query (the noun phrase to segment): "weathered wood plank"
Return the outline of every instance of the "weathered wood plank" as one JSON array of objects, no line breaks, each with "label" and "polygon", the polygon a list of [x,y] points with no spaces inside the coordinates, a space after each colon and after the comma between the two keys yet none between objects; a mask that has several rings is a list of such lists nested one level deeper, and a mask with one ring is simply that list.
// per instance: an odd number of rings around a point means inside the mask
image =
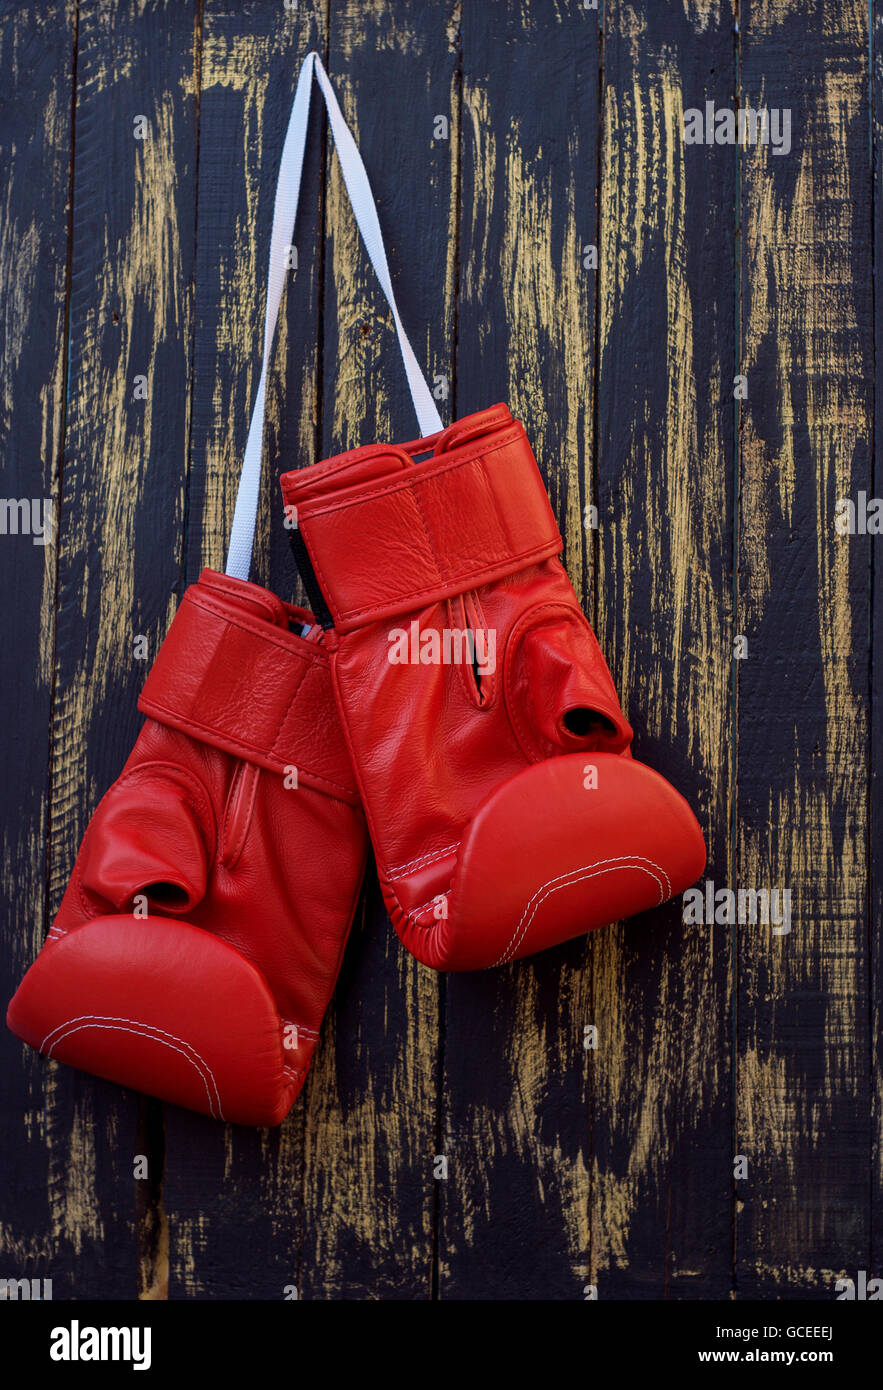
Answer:
[{"label": "weathered wood plank", "polygon": [[[192,583],[205,563],[223,569],[251,410],[260,370],[269,244],[277,170],[300,63],[310,48],[324,49],[324,3],[301,4],[296,11],[257,3],[231,5],[210,0],[202,7],[192,444],[188,497],[186,577]],[[171,1297],[283,1299],[286,1288],[300,1285],[304,1103],[301,1099],[282,1129],[260,1132],[228,1126],[170,1107],[166,1110],[166,1162],[163,1205],[168,1229]],[[282,311],[268,393],[262,496],[252,577],[289,597],[296,581],[282,520],[277,475],[300,457],[314,458],[317,421],[316,363],[318,274],[315,255],[321,152],[315,117],[306,156],[296,239],[301,267],[290,279]]]},{"label": "weathered wood plank", "polygon": [[[730,783],[731,587],[736,183],[734,151],[689,147],[684,140],[683,109],[729,101],[736,82],[732,6],[609,7],[605,39],[599,295],[599,634],[635,733],[634,754],[669,778],[694,807],[706,836],[710,875],[727,880]],[[594,957],[594,1009],[601,1040],[593,1062],[594,1141],[593,1272],[601,1298],[726,1297],[732,1266],[732,1120],[728,1058],[730,941],[726,931],[684,925],[678,903],[598,935]]]},{"label": "weathered wood plank", "polygon": [[[735,0],[638,5],[609,0],[600,15],[568,0],[508,6],[302,0],[297,9],[246,3],[66,0],[43,7],[0,5],[0,163],[6,175],[0,221],[0,457],[5,497],[53,497],[56,545],[0,535],[1,641],[16,688],[1,735],[3,964],[8,996],[44,937],[93,807],[120,768],[140,725],[135,702],[149,663],[133,659],[133,637],[145,633],[152,660],[184,582],[223,560],[257,375],[275,173],[299,65],[309,47],[323,53],[375,185],[400,305],[419,359],[451,382],[445,420],[505,398],[527,423],[566,542],[567,567],[607,654],[636,736],[635,752],[673,780],[701,814],[714,886],[792,889],[791,933],[775,938],[767,925],[683,925],[674,907],[504,970],[442,979],[411,962],[387,924],[373,876],[304,1094],[280,1132],[229,1129],[38,1060],[8,1035],[0,1105],[11,1118],[0,1220],[1,1273],[53,1277],[55,1296],[167,1296],[198,1298],[445,1298],[581,1298],[591,1282],[603,1298],[831,1296],[838,1276],[883,1275],[883,1088],[879,1054],[883,953],[879,943],[882,701],[872,698],[883,649],[883,573],[869,537],[834,532],[837,499],[883,494],[870,454],[875,313],[871,209],[868,86],[879,160],[883,94],[883,0],[872,6],[876,64],[870,73],[865,0],[744,0],[735,34]],[[315,97],[297,247],[271,379],[255,577],[290,598],[297,586],[278,509],[277,472],[351,445],[413,433],[410,402],[385,304],[361,245]],[[740,99],[792,111],[792,152],[683,144],[683,107],[728,106]],[[132,1182],[135,1153],[149,1154],[150,1181]],[[585,1024],[599,1025],[598,1051],[583,1051]],[[595,502],[601,529],[584,531],[583,507]],[[748,399],[733,402],[735,372],[747,374]],[[448,1159],[448,1182],[433,1181],[434,1155]],[[748,637],[747,659],[730,661],[737,633]],[[133,399],[133,375],[144,373],[148,400]],[[733,1179],[734,1155],[747,1156],[748,1179]],[[134,139],[133,117],[144,114],[150,138]]]},{"label": "weathered wood plank", "polygon": [[[870,768],[871,781],[869,855],[869,869],[871,889],[869,931],[871,978],[870,1040],[872,1127],[870,1163],[871,1221],[868,1273],[879,1278],[883,1269],[883,937],[878,926],[883,920],[883,697],[883,560],[879,538],[870,540],[872,585]],[[875,278],[883,264],[883,0],[875,0],[871,13],[873,68],[871,75],[874,162],[873,211]],[[875,292],[874,344],[875,360],[873,496],[883,498],[883,362],[878,345],[883,343],[883,296]]]},{"label": "weathered wood plank", "polygon": [[[192,73],[193,12],[188,8],[121,0],[117,3],[81,6],[78,14],[67,428],[60,484],[57,613],[47,861],[50,916],[59,904],[87,821],[100,796],[117,775],[141,724],[135,701],[165,628],[179,574],[185,461],[189,313],[187,298],[193,240],[192,164],[194,148]],[[61,1245],[53,1263],[57,1296],[124,1296],[137,1290],[134,1159],[146,1138],[137,1097],[65,1068],[43,1066],[52,1227]],[[147,399],[135,398],[135,376],[146,377]],[[147,661],[136,659],[135,638],[147,638]],[[140,139],[136,121],[147,119]]]},{"label": "weathered wood plank", "polygon": [[[307,1100],[304,1202],[304,1289],[307,1297],[430,1298],[433,1287],[433,1237],[439,1032],[439,978],[406,955],[385,917],[371,870],[366,927],[349,951]],[[457,128],[456,91],[457,53],[446,7],[429,7],[415,0],[391,7],[379,1],[343,0],[331,8],[328,68],[372,181],[399,307],[417,356],[432,381],[437,373],[450,377],[452,356]],[[381,439],[413,438],[417,430],[389,311],[362,245],[335,157],[329,155],[323,331],[322,454]],[[432,139],[437,114],[449,120],[448,139]]]},{"label": "weathered wood plank", "polygon": [[[463,79],[461,244],[455,416],[504,400],[526,424],[564,537],[568,570],[584,603],[592,590],[594,561],[582,518],[585,505],[593,501],[595,273],[584,265],[585,247],[596,242],[600,59],[598,15],[555,0],[513,7],[463,6],[461,45]],[[514,966],[447,979],[441,1151],[449,1158],[450,1178],[441,1188],[439,1296],[458,1299],[581,1298],[591,1267],[591,1148],[590,1071],[583,1043],[585,1025],[593,1021],[587,942],[579,941]]]},{"label": "weathered wood plank", "polygon": [[[0,647],[5,665],[3,727],[0,731],[0,840],[3,849],[0,876],[0,995],[4,1007],[40,947],[49,925],[46,885],[46,801],[49,783],[49,728],[54,647],[58,485],[64,420],[72,96],[74,65],[74,6],[63,2],[28,6],[4,4],[0,13],[0,168],[4,169],[0,221],[0,490],[4,499],[0,545]],[[0,1109],[4,1117],[4,1181],[0,1190],[0,1243],[4,1277],[56,1278],[57,1297],[69,1285],[73,1262],[63,1203],[53,1194],[53,1183],[69,1184],[62,1152],[56,1150],[45,1103],[48,1080],[46,1066],[4,1029],[0,1087]],[[31,518],[41,527],[48,498],[50,526],[44,544],[31,528]],[[28,503],[27,531],[14,534],[21,521],[15,502]]]},{"label": "weathered wood plank", "polygon": [[[291,10],[263,5],[256,0],[234,6],[210,0],[203,6],[195,352],[192,409],[192,462],[188,495],[187,579],[192,583],[205,563],[223,570],[248,427],[261,365],[269,246],[276,176],[298,71],[308,50],[324,51],[324,6],[316,0]],[[296,235],[301,260],[282,305],[268,390],[263,478],[252,578],[282,590],[290,586],[294,572],[286,531],[280,522],[279,472],[315,455],[317,430],[316,375],[318,272],[314,253],[322,156],[317,153],[318,121],[314,94]]]},{"label": "weathered wood plank", "polygon": [[741,1297],[832,1297],[837,1276],[867,1267],[870,1233],[868,1165],[870,1150],[867,822],[868,768],[868,555],[866,539],[835,534],[836,502],[869,487],[873,364],[868,83],[868,9],[863,0],[810,0],[797,9],[785,0],[750,0],[742,6],[742,101],[791,112],[792,151],[776,156],[770,147],[747,148],[742,159],[743,249],[742,366],[750,384],[741,419],[739,624],[748,636],[749,658],[739,664],[737,865],[740,885],[790,890],[793,896],[791,932],[775,938],[765,925],[740,927],[738,966],[737,1144],[749,1161],[749,1180],[738,1185],[736,1290]]}]

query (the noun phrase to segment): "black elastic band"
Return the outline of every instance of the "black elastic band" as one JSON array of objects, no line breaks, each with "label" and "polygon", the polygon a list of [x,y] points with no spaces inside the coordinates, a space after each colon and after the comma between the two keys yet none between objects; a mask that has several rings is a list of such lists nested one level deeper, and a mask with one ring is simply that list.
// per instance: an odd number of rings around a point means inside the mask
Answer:
[{"label": "black elastic band", "polygon": [[295,528],[290,533],[290,544],[297,568],[304,585],[314,615],[322,628],[328,630],[333,628],[334,622],[318,583],[306,545],[299,530]]}]

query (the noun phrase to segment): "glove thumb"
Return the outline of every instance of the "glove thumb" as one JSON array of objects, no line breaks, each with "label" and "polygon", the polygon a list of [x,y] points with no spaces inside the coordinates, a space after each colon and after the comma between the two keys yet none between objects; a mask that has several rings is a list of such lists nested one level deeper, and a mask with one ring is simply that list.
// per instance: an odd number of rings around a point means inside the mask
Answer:
[{"label": "glove thumb", "polygon": [[136,898],[143,896],[151,908],[163,914],[192,911],[205,895],[208,868],[213,856],[214,820],[206,793],[197,779],[175,765],[152,763],[124,774],[106,795],[91,822],[82,846],[79,868],[81,886],[90,895],[120,911],[132,908]]},{"label": "glove thumb", "polygon": [[514,632],[507,657],[506,694],[511,722],[529,757],[540,760],[566,752],[593,751],[617,754],[625,752],[632,741],[633,731],[622,713],[610,673],[591,627],[569,607],[551,604],[527,614],[520,632]]}]

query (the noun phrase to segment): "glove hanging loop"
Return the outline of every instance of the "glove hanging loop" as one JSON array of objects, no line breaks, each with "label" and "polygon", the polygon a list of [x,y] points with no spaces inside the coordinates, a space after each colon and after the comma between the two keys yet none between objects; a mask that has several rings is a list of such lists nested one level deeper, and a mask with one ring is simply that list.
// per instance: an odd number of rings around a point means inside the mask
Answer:
[{"label": "glove hanging loop", "polygon": [[375,202],[365,167],[319,56],[311,51],[302,64],[283,148],[277,181],[271,237],[261,372],[248,435],[230,537],[226,569],[227,574],[247,581],[250,571],[260,485],[262,442],[268,372],[287,268],[286,253],[292,243],[299,200],[312,85],[314,75],[324,99],[346,189],[365,247],[391,310],[421,435],[430,435],[444,429],[433,397],[405,332],[396,303]]}]

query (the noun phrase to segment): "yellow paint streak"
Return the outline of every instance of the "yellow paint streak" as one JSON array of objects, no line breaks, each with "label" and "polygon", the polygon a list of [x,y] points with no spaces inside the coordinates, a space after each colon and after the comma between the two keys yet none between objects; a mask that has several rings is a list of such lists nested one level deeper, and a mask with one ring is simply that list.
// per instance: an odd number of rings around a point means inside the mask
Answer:
[{"label": "yellow paint streak", "polygon": [[[644,18],[629,6],[617,16],[619,54],[616,68],[606,73],[602,161],[599,306],[600,392],[617,397],[620,370],[647,383],[645,397],[628,397],[628,431],[617,439],[615,509],[602,517],[602,612],[620,614],[613,643],[601,616],[599,638],[614,671],[625,711],[636,710],[651,732],[669,743],[674,721],[692,764],[712,771],[712,800],[700,811],[707,832],[716,832],[726,807],[729,725],[728,687],[730,643],[726,577],[716,569],[728,507],[728,444],[713,410],[701,431],[697,398],[693,244],[688,239],[682,84],[676,49],[649,50]],[[600,931],[590,942],[594,972],[594,1020],[601,1033],[594,1063],[596,1113],[604,1114],[605,1150],[617,1158],[593,1159],[592,1274],[603,1294],[604,1271],[630,1264],[632,1223],[652,1192],[655,1210],[664,1205],[674,1138],[701,1147],[703,1128],[719,1106],[725,1081],[718,1045],[719,1022],[729,1003],[717,963],[727,943],[715,943],[706,929],[688,929],[660,955],[653,927],[636,922]],[[642,347],[628,318],[651,294],[663,302],[665,330]],[[630,617],[635,574],[652,577],[650,632],[656,634],[654,661],[646,630]],[[659,957],[652,1000],[643,991],[633,1001],[628,983],[633,958],[655,950]],[[710,363],[701,389],[730,395],[718,363]],[[660,1277],[676,1268],[676,1259],[663,1229],[659,1234]],[[633,362],[619,344],[624,341],[647,355]],[[602,465],[610,442],[601,437]],[[703,6],[704,20],[714,19],[712,8]]]},{"label": "yellow paint streak", "polygon": [[[355,1035],[344,1036],[332,1009],[304,1093],[303,1185],[309,1211],[303,1278],[305,1297],[344,1296],[353,1289],[354,1273],[347,1262],[353,1248],[359,1249],[358,1290],[370,1297],[430,1297],[433,1212],[439,1189],[433,1174],[436,1140],[438,1050],[441,1030],[439,977],[410,958],[391,931],[385,940],[355,943],[349,949],[367,949],[377,961],[375,980],[384,979],[383,1003],[375,999],[371,1012],[374,1031],[359,1020]],[[440,15],[437,50],[427,50],[425,33],[390,21],[388,6],[376,0],[367,10],[351,3],[332,16],[334,46],[331,70],[338,96],[357,143],[364,146],[360,127],[372,102],[381,99],[359,75],[370,69],[376,47],[395,53],[409,72],[425,72],[425,97],[418,86],[404,128],[394,95],[388,102],[389,123],[401,133],[388,158],[402,178],[427,180],[434,193],[436,214],[426,233],[434,246],[447,236],[444,278],[433,286],[435,309],[425,328],[408,317],[409,283],[402,282],[400,303],[418,362],[451,378],[453,363],[453,303],[458,211],[453,197],[460,141],[454,64],[448,59],[456,14]],[[337,342],[337,353],[324,373],[326,426],[340,450],[377,440],[402,439],[401,421],[392,419],[390,384],[400,399],[402,369],[388,308],[361,241],[336,158],[329,150],[326,219],[329,282],[325,294],[326,343]],[[382,178],[376,179],[379,215],[390,249],[395,282],[397,263],[409,276],[427,277],[417,248],[401,240]],[[337,1092],[338,1057],[344,1053],[379,1060],[371,1085],[343,1107]],[[432,144],[432,119],[438,113],[450,117],[449,141]],[[447,109],[434,92],[439,61],[448,61]],[[376,1279],[371,1278],[372,1251],[377,1259]],[[400,1024],[404,999],[407,1022]]]},{"label": "yellow paint streak", "polygon": [[53,1234],[56,1239],[65,1239],[78,1255],[91,1244],[103,1241],[105,1234],[96,1186],[96,1143],[98,1138],[95,1118],[88,1100],[75,1107],[71,1131],[64,1136],[63,1148],[51,1150],[50,1191],[55,1198],[53,1214]]},{"label": "yellow paint streak", "polygon": [[157,1247],[151,1264],[142,1269],[144,1284],[143,1291],[138,1295],[141,1301],[163,1301],[168,1299],[169,1289],[169,1226],[164,1214],[159,1212],[159,1237]]},{"label": "yellow paint streak", "polygon": [[[742,1227],[740,1257],[760,1277],[794,1290],[835,1281],[840,1272],[811,1269],[804,1252],[843,1240],[843,1204],[863,1188],[867,1179],[847,1166],[835,1174],[825,1160],[838,1101],[860,1098],[868,1066],[860,1041],[865,1036],[867,1000],[858,986],[865,968],[867,723],[857,653],[866,619],[854,611],[849,568],[861,539],[835,535],[833,508],[838,497],[855,495],[855,459],[869,450],[870,321],[860,267],[870,260],[863,194],[851,186],[846,146],[865,117],[867,8],[856,0],[830,13],[838,47],[851,37],[857,60],[832,65],[786,160],[760,147],[743,153],[745,252],[751,291],[743,343],[749,390],[742,423],[742,626],[749,634],[749,663],[739,676],[746,721],[758,672],[750,670],[750,634],[761,626],[783,572],[783,544],[792,567],[787,579],[794,593],[791,673],[772,676],[782,693],[778,760],[794,769],[789,784],[739,828],[738,861],[741,882],[792,889],[792,935],[772,943],[764,927],[740,928],[743,969],[740,1008],[749,1041],[739,1060],[737,1114],[740,1147],[751,1156],[764,1198],[755,1219]],[[771,0],[756,7],[754,41],[801,20],[800,5]],[[836,1204],[801,1192],[809,1154],[816,1153],[817,1193],[832,1194],[842,1182],[844,1195]],[[810,706],[816,732],[812,745],[807,737],[806,689],[815,675],[822,681],[823,701]],[[755,391],[765,398],[766,438],[751,407]],[[777,105],[771,86],[761,87],[751,104]],[[804,1025],[795,1027],[795,1001],[806,998]],[[809,494],[816,501],[813,520],[799,520]],[[757,1032],[757,1008],[768,1022]]]},{"label": "yellow paint streak", "polygon": [[[464,89],[464,112],[469,137],[466,158],[473,163],[476,194],[471,208],[470,257],[461,270],[466,301],[478,308],[488,297],[492,278],[494,298],[502,291],[508,318],[504,324],[487,321],[478,327],[479,345],[499,353],[499,335],[507,335],[507,399],[514,413],[530,421],[533,447],[549,487],[565,541],[570,576],[579,591],[586,584],[580,485],[581,460],[591,467],[593,386],[585,365],[592,350],[592,306],[596,272],[582,265],[589,229],[577,226],[572,192],[563,207],[541,149],[526,155],[518,117],[508,112],[505,122],[495,118],[486,91],[472,81]],[[570,137],[570,158],[575,169],[580,167],[579,130]],[[591,476],[586,483],[586,500],[592,501]],[[496,197],[505,199],[501,208],[495,206]],[[502,219],[502,232],[497,234],[498,217]]]},{"label": "yellow paint streak", "polygon": [[[50,896],[55,907],[66,883],[75,849],[84,828],[79,822],[86,737],[122,675],[130,675],[136,633],[131,620],[135,605],[135,518],[140,502],[154,483],[145,462],[152,453],[153,420],[164,411],[154,374],[163,339],[158,332],[145,358],[135,357],[134,335],[143,314],[158,325],[167,323],[186,335],[186,297],[182,279],[181,246],[174,199],[178,164],[171,94],[160,92],[150,118],[150,139],[131,141],[138,171],[129,227],[113,245],[106,243],[101,254],[111,272],[97,287],[97,298],[82,327],[78,368],[72,380],[71,422],[79,440],[95,428],[96,450],[73,460],[72,466],[88,474],[90,488],[102,497],[103,507],[76,515],[67,507],[61,544],[64,553],[86,558],[83,585],[75,599],[85,616],[96,595],[94,659],[82,663],[69,684],[59,689],[53,738],[55,754],[51,824],[53,848]],[[134,413],[130,406],[135,374],[147,375],[149,399]],[[182,439],[180,489],[168,503],[182,516],[186,462]],[[114,314],[117,318],[117,352],[101,352]],[[148,634],[151,655],[155,654],[162,632]],[[87,799],[94,803],[98,790],[90,787]]]},{"label": "yellow paint streak", "polygon": [[[355,1276],[345,1257],[354,1246],[362,1252],[356,1277],[360,1288],[367,1279],[369,1296],[429,1297],[431,1222],[436,1191],[433,1167],[436,1150],[434,1119],[439,1101],[436,1072],[440,1027],[437,975],[408,958],[391,931],[382,962],[390,998],[404,994],[408,1021],[403,1033],[391,1034],[394,1024],[386,1019],[383,1036],[375,1036],[362,1024],[355,1035],[342,1036],[332,1007],[300,1104],[304,1107],[303,1182],[311,1213],[308,1251],[310,1263],[304,1274],[306,1297],[346,1296]],[[344,1111],[337,1092],[338,1056],[342,1053],[383,1057],[383,1068]],[[369,1271],[373,1251],[378,1259],[377,1284],[372,1288]],[[402,1229],[402,1213],[417,1226]],[[391,1284],[397,1264],[400,1282]]]},{"label": "yellow paint streak", "polygon": [[694,28],[697,33],[703,33],[710,29],[718,29],[722,23],[732,23],[732,0],[682,0],[685,17]]}]

